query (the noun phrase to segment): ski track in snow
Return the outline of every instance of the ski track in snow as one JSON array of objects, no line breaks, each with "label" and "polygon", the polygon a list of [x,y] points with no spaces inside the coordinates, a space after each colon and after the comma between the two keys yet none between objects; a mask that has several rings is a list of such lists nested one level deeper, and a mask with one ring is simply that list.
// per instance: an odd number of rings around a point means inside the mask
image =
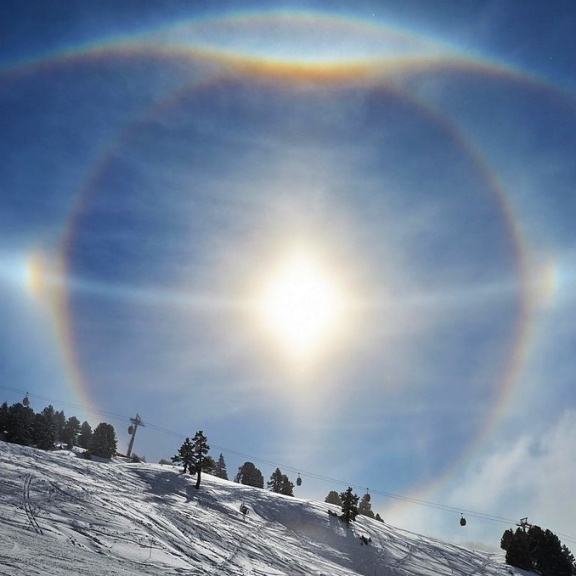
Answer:
[{"label": "ski track in snow", "polygon": [[[70,451],[46,452],[0,442],[0,576],[70,575],[103,576],[141,576],[158,574],[244,576],[473,576],[504,576],[528,574],[504,565],[502,556],[467,549],[408,532],[362,517],[348,527],[327,512],[337,508],[321,502],[311,502],[229,482],[205,475],[200,490],[194,489],[194,479],[169,466],[130,463],[124,460],[87,461]],[[238,511],[242,502],[248,506],[249,514],[245,517]],[[361,535],[370,536],[370,545],[361,545]]]}]

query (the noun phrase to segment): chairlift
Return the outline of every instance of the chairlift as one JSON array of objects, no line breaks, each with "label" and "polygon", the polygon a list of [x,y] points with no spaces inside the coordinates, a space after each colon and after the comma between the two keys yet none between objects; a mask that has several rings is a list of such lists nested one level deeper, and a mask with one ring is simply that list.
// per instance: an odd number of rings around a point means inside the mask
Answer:
[{"label": "chairlift", "polygon": [[297,486],[301,486],[302,482],[302,480],[300,476],[300,474],[298,474],[298,477],[296,481]]},{"label": "chairlift", "polygon": [[25,394],[27,395],[23,398],[22,403],[25,407],[28,407],[30,403],[30,401],[28,397],[28,393]]},{"label": "chairlift", "polygon": [[466,526],[466,520],[463,515],[464,514],[461,514],[460,523],[460,524],[462,527]]}]

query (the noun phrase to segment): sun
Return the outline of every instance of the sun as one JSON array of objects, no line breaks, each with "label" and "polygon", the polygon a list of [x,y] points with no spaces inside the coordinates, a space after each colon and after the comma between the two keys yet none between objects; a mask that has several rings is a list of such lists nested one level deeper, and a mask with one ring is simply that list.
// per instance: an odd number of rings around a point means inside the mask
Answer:
[{"label": "sun", "polygon": [[344,306],[343,295],[330,273],[319,263],[301,253],[296,253],[287,258],[271,275],[265,283],[265,287],[260,300],[260,308],[263,319],[268,329],[280,342],[288,353],[301,358],[309,358],[332,339],[342,318]]}]

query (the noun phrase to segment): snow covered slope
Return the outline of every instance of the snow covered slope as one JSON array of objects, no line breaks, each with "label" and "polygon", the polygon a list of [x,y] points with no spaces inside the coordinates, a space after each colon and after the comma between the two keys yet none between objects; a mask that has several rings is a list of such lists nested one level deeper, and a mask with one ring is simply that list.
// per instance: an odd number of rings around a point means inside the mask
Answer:
[{"label": "snow covered slope", "polygon": [[[495,575],[526,574],[504,565],[502,557],[469,550],[411,533],[362,517],[348,529],[328,512],[334,506],[279,495],[205,475],[199,492],[193,488],[194,479],[173,467],[117,461],[107,462],[87,461],[68,451],[46,452],[0,442],[0,575],[120,575],[177,574],[278,576],[283,575],[345,576],[356,575]],[[242,502],[248,506],[249,514],[245,519],[239,511]],[[372,543],[361,545],[360,535],[370,536]]]}]

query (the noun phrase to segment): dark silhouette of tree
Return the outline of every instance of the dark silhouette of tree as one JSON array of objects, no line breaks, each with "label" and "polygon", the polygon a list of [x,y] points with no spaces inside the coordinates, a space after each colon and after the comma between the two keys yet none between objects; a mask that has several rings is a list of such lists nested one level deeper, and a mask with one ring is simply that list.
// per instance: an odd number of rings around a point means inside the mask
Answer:
[{"label": "dark silhouette of tree", "polygon": [[293,490],[294,486],[293,482],[289,479],[287,475],[283,474],[282,477],[282,481],[280,490],[280,494],[290,496],[294,496]]},{"label": "dark silhouette of tree", "polygon": [[339,517],[347,524],[355,520],[359,512],[358,509],[358,501],[359,499],[357,495],[352,493],[352,489],[350,486],[346,491],[341,493],[340,497],[342,501],[342,505],[341,506],[342,512]]},{"label": "dark silhouette of tree", "polygon": [[92,434],[88,448],[91,455],[103,458],[111,458],[116,454],[117,446],[117,440],[113,426],[107,423],[99,423]]},{"label": "dark silhouette of tree", "polygon": [[380,513],[376,513],[375,518],[375,520],[380,522],[384,522],[384,521],[379,514]]},{"label": "dark silhouette of tree", "polygon": [[56,422],[55,411],[52,405],[47,406],[42,412],[35,415],[34,422],[34,426],[33,441],[37,448],[45,450],[53,450],[55,445],[57,424]]},{"label": "dark silhouette of tree", "polygon": [[242,484],[260,488],[264,488],[264,479],[262,474],[260,470],[256,468],[252,462],[246,462],[241,466],[240,466],[236,475],[234,481]]},{"label": "dark silhouette of tree", "polygon": [[359,505],[358,510],[360,514],[374,519],[374,513],[372,510],[370,502],[370,495],[367,493],[362,496]]},{"label": "dark silhouette of tree", "polygon": [[268,480],[267,486],[272,492],[279,493],[284,495],[293,496],[293,491],[294,485],[285,474],[282,473],[279,468],[277,468],[272,474],[269,481]]},{"label": "dark silhouette of tree", "polygon": [[70,449],[77,443],[81,428],[80,421],[75,416],[71,416],[66,422],[62,431],[61,440],[66,443],[67,447]]},{"label": "dark silhouette of tree", "polygon": [[188,469],[192,475],[194,472],[193,445],[189,438],[187,437],[184,442],[179,449],[176,455],[171,458],[172,462],[177,463],[181,463],[184,465],[182,473],[186,473]]},{"label": "dark silhouette of tree", "polygon": [[207,439],[204,435],[202,430],[197,431],[192,441],[193,449],[192,461],[194,470],[195,470],[197,477],[195,488],[199,489],[201,481],[201,473],[205,464],[209,447],[207,443]]},{"label": "dark silhouette of tree", "polygon": [[324,501],[327,503],[334,504],[340,506],[342,505],[342,501],[339,494],[334,490],[331,490],[328,494]]},{"label": "dark silhouette of tree", "polygon": [[543,530],[538,526],[531,526],[528,532],[528,536],[530,541],[530,553],[533,570],[545,576],[571,576],[573,564],[570,560],[571,553],[565,546],[563,547],[558,537],[548,529]]},{"label": "dark silhouette of tree", "polygon": [[570,576],[576,573],[576,567],[573,556],[568,548],[560,542],[559,538],[548,529],[543,530],[538,526],[530,526],[527,532],[522,528],[518,528],[514,533],[511,529],[505,531],[501,540],[501,546],[506,552],[506,563],[525,570],[533,570],[544,576]]},{"label": "dark silhouette of tree", "polygon": [[6,400],[0,407],[0,437],[4,438],[7,430],[6,429],[8,424],[9,408]]},{"label": "dark silhouette of tree", "polygon": [[227,480],[228,480],[227,470],[224,458],[222,453],[220,453],[219,457],[214,467],[213,472],[214,476]]},{"label": "dark silhouette of tree", "polygon": [[66,423],[66,419],[64,411],[54,411],[55,437],[55,442],[64,442],[64,430]]},{"label": "dark silhouette of tree", "polygon": [[281,488],[282,480],[282,473],[279,468],[276,468],[274,472],[271,474],[270,479],[267,483],[267,486],[272,492],[279,493]]},{"label": "dark silhouette of tree", "polygon": [[26,446],[30,446],[33,442],[35,414],[31,407],[26,407],[21,403],[16,403],[9,408],[8,413],[6,431],[6,438],[8,442]]},{"label": "dark silhouette of tree", "polygon": [[90,425],[87,421],[84,421],[81,426],[78,438],[78,444],[81,448],[88,449],[92,435],[92,429]]}]

